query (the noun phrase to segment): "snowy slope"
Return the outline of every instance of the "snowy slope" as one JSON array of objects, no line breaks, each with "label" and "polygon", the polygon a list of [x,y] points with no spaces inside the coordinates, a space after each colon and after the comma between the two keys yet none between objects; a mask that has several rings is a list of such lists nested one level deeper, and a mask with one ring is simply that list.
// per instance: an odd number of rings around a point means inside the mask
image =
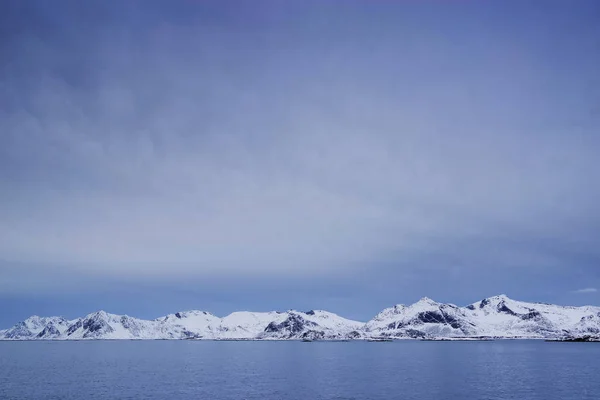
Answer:
[{"label": "snowy slope", "polygon": [[63,334],[70,325],[70,321],[68,321],[64,318],[60,317],[46,317],[32,316],[27,319],[18,323],[13,327],[2,332],[0,338],[11,339],[48,338],[54,338]]},{"label": "snowy slope", "polygon": [[362,330],[364,323],[359,322],[346,319],[330,312],[319,310],[313,310],[306,312],[300,312],[292,310],[287,312],[283,321],[273,321],[265,328],[263,333],[258,337],[263,338],[290,339],[310,339],[314,340],[318,339],[339,340],[354,338],[361,336],[358,331]]},{"label": "snowy slope", "polygon": [[365,330],[372,335],[395,337],[425,337],[429,338],[474,337],[525,338],[554,338],[569,335],[594,334],[600,332],[600,307],[568,307],[538,303],[528,303],[513,300],[503,295],[488,298],[465,307],[460,307],[450,304],[438,303],[430,299],[425,298],[410,306],[398,305],[384,310],[365,325]]},{"label": "snowy slope", "polygon": [[509,338],[558,338],[568,336],[600,336],[600,307],[570,307],[536,303],[529,303],[513,300],[503,295],[488,298],[464,307],[441,303],[425,298],[411,305],[397,305],[383,310],[367,323],[350,320],[326,311],[318,310],[303,312],[292,310],[284,312],[235,312],[221,318],[205,311],[196,310],[176,313],[152,320],[146,320],[99,311],[71,321],[61,317],[43,317],[33,316],[5,330],[0,331],[0,340],[24,340],[153,339],[271,340],[336,340],[382,338],[465,338],[486,337]]},{"label": "snowy slope", "polygon": [[591,335],[595,336],[600,337],[600,312],[594,314],[582,317],[572,330],[575,336],[580,336]]},{"label": "snowy slope", "polygon": [[600,313],[600,307],[571,307],[552,305],[540,303],[528,303],[513,300],[504,295],[492,297],[466,307],[468,314],[472,321],[476,323],[479,328],[479,334],[490,336],[518,336],[546,338],[560,336],[567,334],[577,334],[594,324],[594,318],[590,319],[587,325],[581,321]]},{"label": "snowy slope", "polygon": [[108,340],[129,339],[208,339],[222,340],[231,339],[237,340],[250,339],[300,339],[313,336],[322,339],[338,339],[347,333],[361,328],[364,324],[360,322],[348,320],[331,313],[323,311],[312,311],[305,313],[295,311],[281,312],[235,312],[221,319],[208,312],[195,310],[172,314],[152,320],[145,320],[98,311],[72,321],[57,317],[46,318],[32,317],[1,333],[0,339],[9,340],[53,339],[62,340],[75,340],[104,339]]},{"label": "snowy slope", "polygon": [[160,329],[164,333],[160,338],[168,339],[175,338],[199,338],[210,339],[214,338],[213,332],[220,324],[220,318],[208,312],[204,311],[193,310],[171,314],[153,321]]},{"label": "snowy slope", "polygon": [[428,298],[424,298],[410,306],[400,305],[385,309],[365,325],[365,330],[373,335],[393,337],[406,337],[421,338],[433,336],[440,337],[466,336],[475,334],[476,330],[465,314],[465,310],[454,305],[439,303]]},{"label": "snowy slope", "polygon": [[150,339],[176,338],[170,337],[167,330],[162,330],[163,326],[155,321],[150,321],[133,318],[125,315],[123,316],[107,313],[104,311],[98,311],[75,321],[60,338],[65,339]]},{"label": "snowy slope", "polygon": [[223,318],[222,318],[217,337],[221,339],[251,339],[256,338],[263,333],[266,327],[273,322],[282,322],[288,314],[279,312],[245,312],[235,312]]},{"label": "snowy slope", "polygon": [[343,332],[347,332],[360,329],[364,326],[364,323],[347,319],[339,316],[336,314],[322,310],[312,310],[305,313],[302,313],[306,319],[316,323],[323,328]]}]

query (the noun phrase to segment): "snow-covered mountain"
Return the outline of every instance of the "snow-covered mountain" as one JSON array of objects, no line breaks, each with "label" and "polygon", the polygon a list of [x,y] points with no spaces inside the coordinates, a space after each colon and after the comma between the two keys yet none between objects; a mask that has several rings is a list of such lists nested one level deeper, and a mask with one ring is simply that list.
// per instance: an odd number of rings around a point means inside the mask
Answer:
[{"label": "snow-covered mountain", "polygon": [[[584,322],[586,318],[596,316],[600,311],[600,307],[568,307],[537,303],[527,303],[513,300],[503,295],[486,299],[465,308],[470,321],[472,321],[479,327],[478,334],[489,336],[518,336],[546,338],[560,336],[571,333],[578,335],[586,332]],[[596,319],[596,328],[600,327]]]},{"label": "snow-covered mountain", "polygon": [[571,307],[515,301],[501,294],[464,307],[441,303],[425,298],[411,305],[397,305],[383,310],[367,323],[349,320],[327,311],[316,310],[305,312],[291,310],[284,312],[235,312],[222,318],[205,311],[192,311],[180,312],[152,320],[145,320],[99,311],[71,321],[61,317],[44,317],[33,316],[6,330],[0,330],[0,340],[35,340],[138,339],[201,339],[224,340],[336,340],[386,338],[476,338],[485,337],[508,338],[557,338],[569,336],[600,336],[600,307]]},{"label": "snow-covered mountain", "polygon": [[319,310],[314,310],[306,312],[297,312],[293,311],[286,313],[283,320],[270,322],[264,330],[258,337],[263,338],[286,339],[294,339],[298,338],[315,340],[322,339],[332,340],[336,339],[340,340],[360,336],[358,332],[365,325],[363,323],[346,319],[330,312]]},{"label": "snow-covered mountain", "polygon": [[281,340],[320,339],[345,339],[347,335],[361,335],[355,332],[361,329],[364,323],[346,319],[332,313],[317,310],[305,312],[292,311],[282,312],[235,312],[225,317],[221,318],[204,311],[192,311],[180,312],[152,320],[143,320],[124,315],[111,314],[104,311],[98,311],[81,318],[70,321],[60,317],[41,318],[36,316],[31,317],[7,330],[0,331],[0,340],[20,340],[43,339],[68,340],[103,339],[202,339],[225,340],[229,339],[242,340],[270,339]]},{"label": "snow-covered mountain", "polygon": [[528,303],[513,300],[504,295],[491,297],[465,307],[441,303],[425,298],[410,306],[398,305],[384,310],[365,325],[365,330],[371,335],[375,334],[390,337],[439,338],[491,337],[504,338],[555,338],[567,336],[579,336],[587,334],[598,334],[600,330],[600,307],[572,307],[552,305],[540,303]]},{"label": "snow-covered mountain", "polygon": [[34,338],[41,339],[51,339],[60,337],[66,331],[73,321],[69,321],[61,317],[46,317],[32,316],[27,319],[18,323],[11,328],[0,332],[0,339],[30,339]]},{"label": "snow-covered mountain", "polygon": [[60,339],[152,339],[167,338],[174,339],[180,337],[174,336],[169,336],[170,331],[164,326],[153,321],[143,320],[123,315],[125,316],[110,314],[104,311],[98,311],[76,320],[72,323]]},{"label": "snow-covered mountain", "polygon": [[409,337],[413,338],[440,337],[473,336],[477,334],[476,327],[468,320],[465,309],[449,304],[438,303],[428,298],[424,298],[409,306],[399,305],[385,309],[376,316],[365,325],[365,331],[373,335],[392,337]]}]

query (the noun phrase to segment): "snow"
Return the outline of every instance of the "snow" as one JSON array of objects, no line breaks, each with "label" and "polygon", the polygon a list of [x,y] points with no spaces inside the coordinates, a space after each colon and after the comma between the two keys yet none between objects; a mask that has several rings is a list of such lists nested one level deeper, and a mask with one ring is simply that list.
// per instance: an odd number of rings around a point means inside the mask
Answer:
[{"label": "snow", "polygon": [[287,317],[287,313],[271,312],[235,312],[221,319],[220,332],[219,338],[230,339],[250,339],[258,337],[271,322],[281,323]]},{"label": "snow", "polygon": [[0,330],[0,340],[79,340],[102,339],[112,340],[133,339],[202,339],[225,340],[335,340],[381,338],[405,339],[410,338],[433,339],[437,338],[456,339],[469,339],[485,337],[506,338],[558,338],[566,336],[600,335],[600,307],[572,307],[516,301],[503,295],[488,298],[465,307],[458,307],[452,304],[439,303],[426,297],[411,305],[397,305],[383,310],[367,323],[350,320],[324,310],[273,312],[256,312],[244,311],[234,312],[224,317],[218,317],[208,312],[195,310],[179,312],[152,320],[146,320],[99,311],[71,321],[61,317],[45,317],[33,316],[5,330]]},{"label": "snow", "polygon": [[529,303],[512,300],[506,296],[502,295],[489,298],[477,303],[472,304],[472,309],[466,309],[468,317],[480,328],[478,334],[488,336],[516,336],[538,338],[542,338],[561,335],[564,330],[576,333],[581,330],[578,324],[585,318],[600,312],[600,307],[585,306],[581,307],[572,307],[552,305],[540,303]]},{"label": "snow", "polygon": [[209,312],[193,310],[172,314],[154,321],[159,326],[164,326],[161,330],[167,337],[160,337],[165,338],[188,336],[183,332],[189,332],[193,336],[197,336],[205,338],[213,338],[212,332],[220,323],[220,319]]},{"label": "snow", "polygon": [[403,336],[409,334],[414,331],[418,331],[427,335],[442,336],[447,336],[462,335],[462,332],[448,323],[441,323],[437,322],[452,322],[456,319],[463,318],[465,314],[455,305],[438,303],[428,298],[423,298],[416,303],[410,306],[398,305],[383,311],[366,324],[367,331],[385,333],[391,336]]},{"label": "snow", "polygon": [[27,339],[33,336],[38,336],[44,332],[46,328],[51,329],[57,334],[53,335],[45,335],[45,337],[57,336],[63,333],[67,329],[71,322],[62,317],[41,317],[34,315],[10,328],[1,332],[0,338],[13,339]]},{"label": "snow", "polygon": [[364,326],[371,335],[377,334],[392,337],[418,336],[446,338],[491,337],[552,338],[562,336],[566,333],[577,335],[585,332],[594,334],[600,331],[600,317],[593,317],[600,311],[600,307],[568,307],[535,303],[527,303],[513,300],[504,295],[499,295],[481,301],[466,307],[458,307],[454,305],[438,303],[428,298],[424,298],[410,306],[398,305],[384,310]]},{"label": "snow", "polygon": [[362,329],[364,323],[347,319],[339,316],[333,313],[321,310],[313,310],[306,313],[301,313],[305,319],[316,323],[323,328],[341,332],[344,333],[355,330]]}]

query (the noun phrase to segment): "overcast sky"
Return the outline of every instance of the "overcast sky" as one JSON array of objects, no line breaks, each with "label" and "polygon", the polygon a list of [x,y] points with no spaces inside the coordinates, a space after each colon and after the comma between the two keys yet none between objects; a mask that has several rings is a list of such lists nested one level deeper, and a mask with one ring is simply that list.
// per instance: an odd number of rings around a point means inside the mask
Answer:
[{"label": "overcast sky", "polygon": [[600,4],[596,1],[240,1],[46,1],[10,0],[0,4],[0,328],[33,314],[79,316],[99,309],[147,318],[186,309],[200,309],[223,315],[235,310],[325,309],[365,321],[385,307],[429,297],[462,305],[503,292],[516,299],[573,304],[600,304],[600,104]]}]

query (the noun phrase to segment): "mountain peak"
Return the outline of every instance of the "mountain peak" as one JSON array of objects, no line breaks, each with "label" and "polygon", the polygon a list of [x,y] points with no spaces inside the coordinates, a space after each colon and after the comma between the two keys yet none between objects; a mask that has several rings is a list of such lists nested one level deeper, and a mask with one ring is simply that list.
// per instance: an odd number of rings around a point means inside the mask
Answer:
[{"label": "mountain peak", "polygon": [[67,322],[63,317],[58,317],[54,316],[50,317],[42,317],[37,315],[33,315],[21,322],[21,323],[29,327],[34,327],[32,328],[43,326],[49,323],[57,322],[58,323]]},{"label": "mountain peak", "polygon": [[414,304],[416,305],[438,305],[439,303],[428,297],[424,297],[419,300],[419,301]]},{"label": "mountain peak", "polygon": [[200,310],[190,310],[186,311],[182,311],[175,313],[175,316],[179,318],[185,317],[196,316],[206,315],[207,316],[211,316],[213,315],[209,312]]},{"label": "mountain peak", "polygon": [[110,314],[103,310],[100,310],[89,314],[84,318],[88,319],[108,319],[111,314]]},{"label": "mountain peak", "polygon": [[397,304],[392,307],[384,309],[382,312],[390,311],[395,312],[402,312],[408,307],[404,304]]}]

